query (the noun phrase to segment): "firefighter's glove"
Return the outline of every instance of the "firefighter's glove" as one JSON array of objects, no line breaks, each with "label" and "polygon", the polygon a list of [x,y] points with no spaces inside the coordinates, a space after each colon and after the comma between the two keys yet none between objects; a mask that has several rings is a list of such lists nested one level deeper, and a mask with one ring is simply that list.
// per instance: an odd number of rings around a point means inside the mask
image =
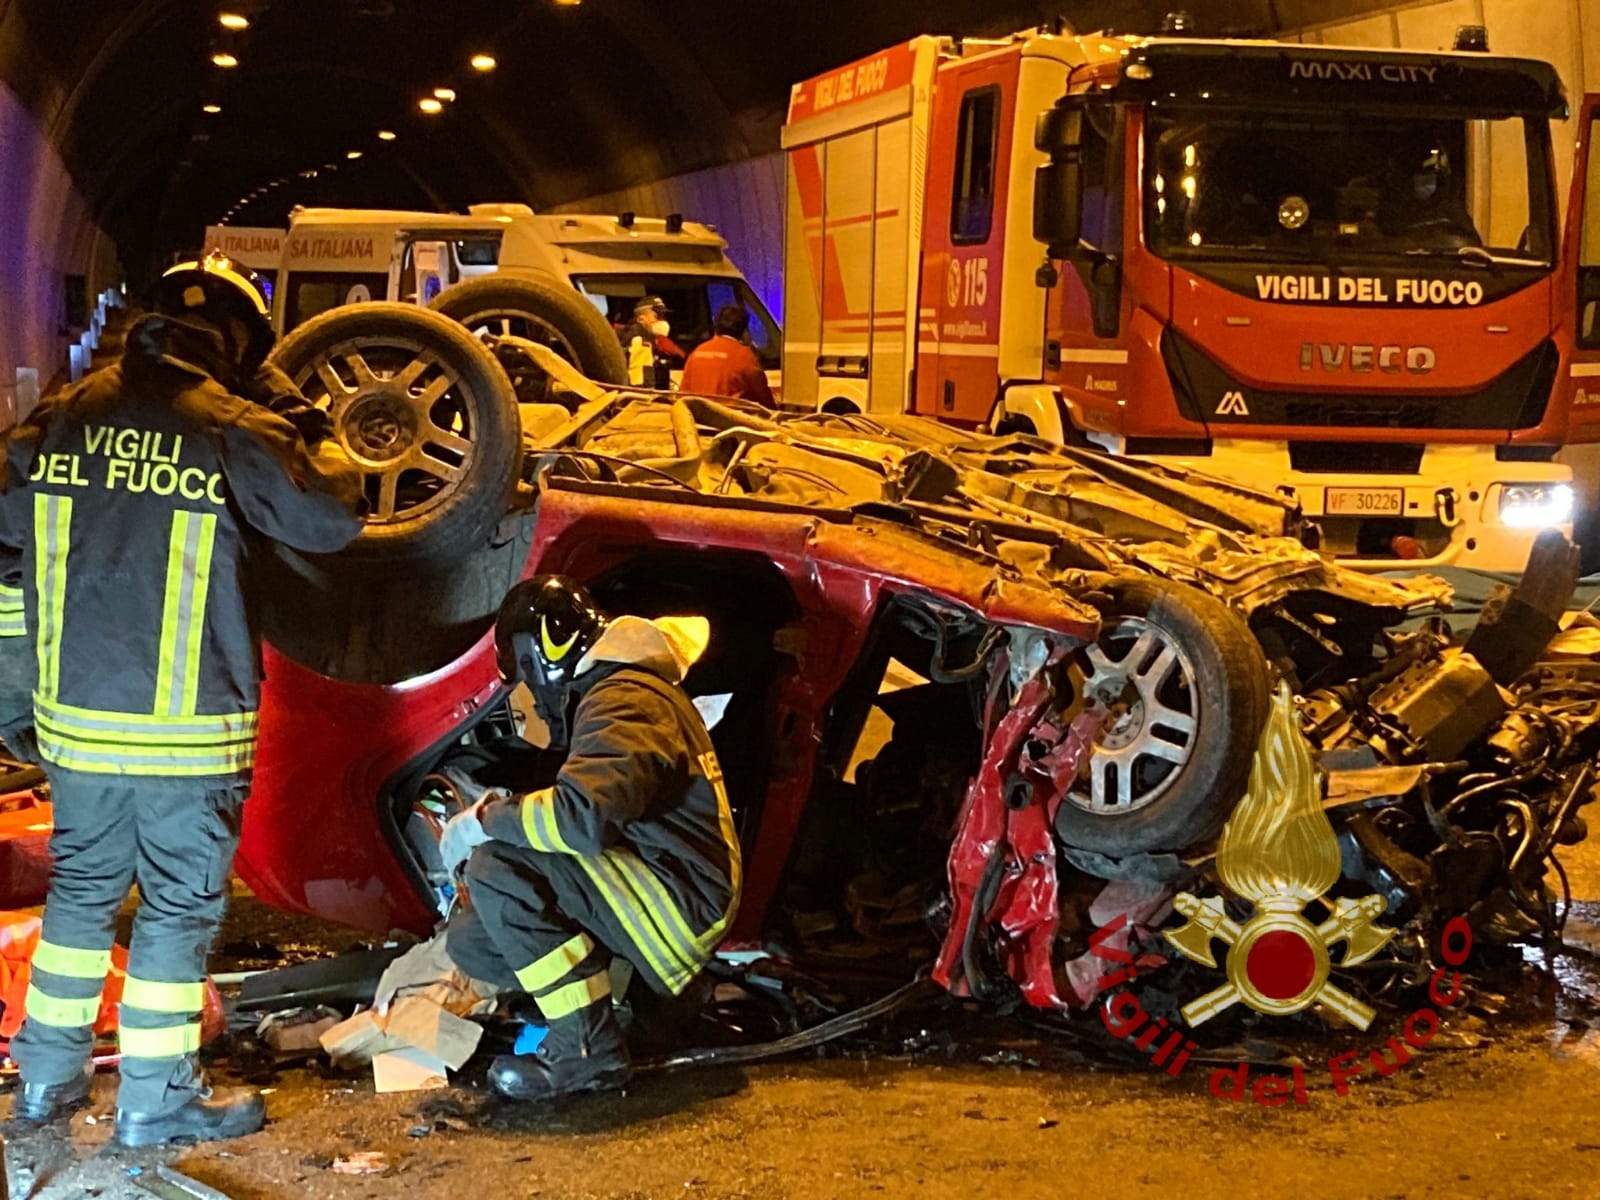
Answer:
[{"label": "firefighter's glove", "polygon": [[295,426],[308,447],[316,447],[327,440],[332,439],[335,431],[334,423],[325,411],[308,405],[290,407],[278,413]]},{"label": "firefighter's glove", "polygon": [[330,415],[312,404],[286,373],[271,363],[262,365],[252,377],[241,384],[239,391],[245,398],[268,408],[294,426],[308,447],[314,447],[320,442],[333,436],[335,427]]},{"label": "firefighter's glove", "polygon": [[440,841],[440,853],[446,871],[453,874],[468,860],[473,850],[491,840],[481,821],[482,811],[488,800],[481,800],[454,817],[444,827]]},{"label": "firefighter's glove", "polygon": [[458,800],[466,807],[445,825],[440,842],[440,852],[446,871],[453,873],[469,858],[473,850],[491,839],[483,828],[482,813],[489,801],[504,797],[505,793],[480,783],[468,772],[459,767],[446,765],[439,772],[450,784]]}]

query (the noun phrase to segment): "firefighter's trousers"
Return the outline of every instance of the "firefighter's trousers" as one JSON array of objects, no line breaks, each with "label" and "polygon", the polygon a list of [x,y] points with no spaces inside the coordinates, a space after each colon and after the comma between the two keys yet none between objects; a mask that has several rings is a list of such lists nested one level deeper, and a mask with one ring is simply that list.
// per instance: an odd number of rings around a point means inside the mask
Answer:
[{"label": "firefighter's trousers", "polygon": [[55,822],[50,847],[54,862],[40,945],[33,959],[26,1023],[11,1046],[25,1082],[48,1085],[67,1082],[83,1069],[89,1055],[118,914],[136,880],[141,902],[134,920],[128,970],[120,1013],[121,1084],[117,1108],[128,1112],[163,1113],[185,1104],[202,1085],[197,1062],[207,957],[223,911],[227,881],[238,842],[246,785],[230,781],[115,778],[50,768]]},{"label": "firefighter's trousers", "polygon": [[[546,1019],[554,1023],[610,996],[607,968],[613,954],[627,960],[658,992],[678,993],[687,981],[680,974],[667,979],[655,966],[663,955],[645,903],[616,911],[619,892],[604,898],[574,856],[542,853],[501,842],[490,842],[475,850],[466,872],[470,908],[459,909],[449,924],[447,947],[456,964],[476,978],[508,988],[516,985],[533,996]],[[696,973],[706,959],[691,964]]]}]

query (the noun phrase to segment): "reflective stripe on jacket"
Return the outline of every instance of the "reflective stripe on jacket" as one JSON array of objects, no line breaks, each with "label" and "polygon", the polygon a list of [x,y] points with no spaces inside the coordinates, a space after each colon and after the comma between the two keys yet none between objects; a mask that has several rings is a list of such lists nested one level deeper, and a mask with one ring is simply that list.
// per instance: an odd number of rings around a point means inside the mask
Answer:
[{"label": "reflective stripe on jacket", "polygon": [[607,664],[579,681],[571,744],[554,786],[487,806],[482,821],[489,836],[546,853],[572,855],[624,929],[629,929],[656,976],[674,993],[688,983],[713,953],[736,912],[742,881],[739,839],[718,760],[702,720],[683,690],[648,669]]},{"label": "reflective stripe on jacket", "polygon": [[233,396],[173,349],[183,334],[155,320],[136,330],[123,361],[44,404],[7,438],[0,509],[0,711],[0,728],[14,728],[25,690],[30,690],[39,751],[46,762],[89,773],[168,777],[222,777],[248,774],[254,762],[259,684],[259,644],[251,600],[251,563],[271,539],[310,553],[342,549],[361,529],[354,513],[358,484],[351,470],[321,469],[292,425],[264,408]]}]

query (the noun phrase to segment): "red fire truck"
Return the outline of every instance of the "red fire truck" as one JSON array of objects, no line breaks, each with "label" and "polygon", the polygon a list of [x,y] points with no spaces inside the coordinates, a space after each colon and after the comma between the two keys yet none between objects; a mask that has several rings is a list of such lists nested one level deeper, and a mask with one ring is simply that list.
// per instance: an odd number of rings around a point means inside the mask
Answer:
[{"label": "red fire truck", "polygon": [[1563,445],[1600,440],[1600,267],[1600,215],[1583,207],[1592,106],[1585,104],[1563,255],[1550,123],[1569,114],[1561,82],[1551,65],[1468,50],[1428,53],[1179,37],[1084,36],[1042,29],[995,40],[916,39],[794,87],[784,138],[787,157],[785,402],[836,411],[906,411],[1177,463],[1258,487],[1289,489],[1322,528],[1327,550],[1360,563],[1519,569],[1537,529],[1572,526],[1572,471],[1554,458]]}]

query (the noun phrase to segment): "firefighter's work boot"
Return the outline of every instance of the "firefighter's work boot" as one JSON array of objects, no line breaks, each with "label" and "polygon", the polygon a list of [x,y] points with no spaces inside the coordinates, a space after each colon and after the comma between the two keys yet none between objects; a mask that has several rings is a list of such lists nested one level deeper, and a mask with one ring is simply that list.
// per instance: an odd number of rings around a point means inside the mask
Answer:
[{"label": "firefighter's work boot", "polygon": [[118,1146],[129,1148],[156,1146],[172,1142],[199,1142],[233,1139],[258,1132],[265,1123],[265,1103],[260,1094],[252,1088],[234,1088],[214,1090],[207,1088],[199,1092],[184,1105],[165,1113],[139,1113],[117,1109],[114,1140]]},{"label": "firefighter's work boot", "polygon": [[12,1120],[27,1126],[43,1126],[69,1117],[88,1103],[94,1067],[90,1063],[80,1075],[64,1083],[45,1085],[25,1082],[17,1093],[13,1107]]},{"label": "firefighter's work boot", "polygon": [[538,1102],[576,1093],[621,1090],[630,1078],[631,1064],[626,1045],[608,997],[576,1014],[551,1021],[547,1037],[534,1054],[500,1056],[494,1060],[488,1076],[492,1085],[500,1093],[517,1101]]}]

